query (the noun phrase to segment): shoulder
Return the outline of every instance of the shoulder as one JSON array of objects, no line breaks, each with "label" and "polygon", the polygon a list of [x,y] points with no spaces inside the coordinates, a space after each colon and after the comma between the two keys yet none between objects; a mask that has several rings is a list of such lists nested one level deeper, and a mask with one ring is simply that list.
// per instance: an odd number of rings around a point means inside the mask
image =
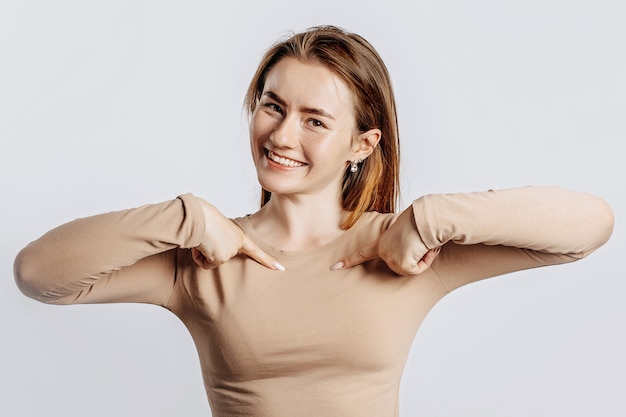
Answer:
[{"label": "shoulder", "polygon": [[365,212],[353,227],[358,235],[371,235],[372,240],[376,238],[383,232],[388,229],[390,225],[394,222],[398,215],[397,213],[381,213],[373,211]]},{"label": "shoulder", "polygon": [[384,229],[388,228],[391,223],[395,220],[399,213],[381,213],[374,211],[364,212],[359,222],[365,223],[369,225],[376,225]]}]

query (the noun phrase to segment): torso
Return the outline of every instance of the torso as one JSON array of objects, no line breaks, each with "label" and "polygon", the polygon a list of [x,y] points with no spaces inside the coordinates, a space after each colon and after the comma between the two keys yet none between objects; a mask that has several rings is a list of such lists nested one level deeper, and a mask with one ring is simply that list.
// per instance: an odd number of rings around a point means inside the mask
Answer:
[{"label": "torso", "polygon": [[179,280],[170,307],[189,328],[199,352],[206,388],[215,416],[378,416],[393,416],[397,411],[397,391],[403,367],[414,336],[425,315],[445,293],[435,273],[431,272],[415,277],[398,277],[380,261],[371,261],[344,271],[329,271],[330,265],[374,240],[388,224],[391,215],[369,213],[360,222],[335,241],[314,250],[287,253],[267,246],[242,218],[237,221],[251,238],[286,267],[286,272],[269,270],[247,257],[239,256],[210,272],[193,267],[190,259],[182,259]]}]

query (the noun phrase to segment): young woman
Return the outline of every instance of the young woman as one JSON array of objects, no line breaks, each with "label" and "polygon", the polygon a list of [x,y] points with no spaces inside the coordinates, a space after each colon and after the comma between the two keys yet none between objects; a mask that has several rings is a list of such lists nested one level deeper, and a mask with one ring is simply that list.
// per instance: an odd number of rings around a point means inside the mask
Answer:
[{"label": "young woman", "polygon": [[373,416],[397,416],[400,376],[414,336],[427,313],[445,294],[468,283],[522,269],[574,261],[591,253],[609,239],[614,224],[611,210],[603,200],[590,195],[552,187],[538,187],[420,197],[402,212],[395,214],[399,153],[394,98],[386,68],[373,48],[361,37],[333,27],[317,27],[276,44],[265,55],[251,83],[245,100],[250,113],[250,136],[253,159],[263,191],[262,208],[252,215],[228,220],[212,204],[190,194],[166,202],[79,219],[52,230],[20,251],[14,264],[17,283],[25,294],[48,304],[139,302],[161,305],[176,314],[190,331],[199,353],[206,390],[214,416]]}]

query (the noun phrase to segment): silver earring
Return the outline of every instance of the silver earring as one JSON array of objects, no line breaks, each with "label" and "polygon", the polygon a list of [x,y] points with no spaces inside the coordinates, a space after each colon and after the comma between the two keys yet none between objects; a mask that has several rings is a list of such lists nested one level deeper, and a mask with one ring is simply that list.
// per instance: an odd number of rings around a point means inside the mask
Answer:
[{"label": "silver earring", "polygon": [[359,167],[358,165],[361,161],[357,159],[358,160],[353,161],[351,165],[350,171],[353,173],[357,172]]}]

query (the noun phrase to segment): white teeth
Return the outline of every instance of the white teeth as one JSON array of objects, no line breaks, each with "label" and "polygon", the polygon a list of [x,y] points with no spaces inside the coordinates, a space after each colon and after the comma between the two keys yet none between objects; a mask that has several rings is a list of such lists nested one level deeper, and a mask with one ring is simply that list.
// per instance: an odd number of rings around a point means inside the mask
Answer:
[{"label": "white teeth", "polygon": [[282,157],[277,155],[273,152],[268,150],[268,157],[273,161],[281,165],[291,167],[299,167],[304,165],[304,163],[303,163]]}]

